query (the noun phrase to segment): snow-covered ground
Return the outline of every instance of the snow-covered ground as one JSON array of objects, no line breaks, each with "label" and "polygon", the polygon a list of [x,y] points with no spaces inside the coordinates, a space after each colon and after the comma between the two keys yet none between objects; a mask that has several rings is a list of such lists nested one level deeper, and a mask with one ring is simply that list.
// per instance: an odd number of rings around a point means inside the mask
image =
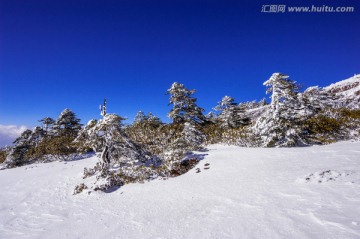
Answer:
[{"label": "snow-covered ground", "polygon": [[257,148],[245,148],[217,145],[210,146],[206,156],[194,169],[182,176],[166,180],[157,180],[143,184],[135,184],[127,185],[111,193],[94,192],[89,194],[72,195],[74,187],[81,182],[83,168],[94,166],[96,157],[70,162],[53,162],[0,171],[0,239],[21,238],[145,238],[333,238],[360,238],[360,142],[341,142],[332,145],[301,148],[275,148],[271,149]]}]

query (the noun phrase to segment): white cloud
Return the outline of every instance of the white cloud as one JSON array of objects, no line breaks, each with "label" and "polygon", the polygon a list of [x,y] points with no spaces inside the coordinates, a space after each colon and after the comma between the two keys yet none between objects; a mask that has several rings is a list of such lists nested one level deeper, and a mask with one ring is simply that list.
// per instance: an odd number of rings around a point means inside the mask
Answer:
[{"label": "white cloud", "polygon": [[2,147],[8,145],[12,145],[12,143],[15,139],[21,135],[21,133],[27,129],[27,127],[22,125],[23,126],[9,125],[1,125],[0,123],[0,147]]}]

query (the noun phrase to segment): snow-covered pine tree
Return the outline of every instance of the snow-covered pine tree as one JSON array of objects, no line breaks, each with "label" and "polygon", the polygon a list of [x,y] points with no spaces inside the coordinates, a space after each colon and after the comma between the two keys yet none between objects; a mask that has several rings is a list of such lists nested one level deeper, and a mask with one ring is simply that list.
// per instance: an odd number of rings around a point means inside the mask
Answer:
[{"label": "snow-covered pine tree", "polygon": [[4,164],[6,168],[10,168],[20,166],[26,163],[27,159],[26,155],[29,151],[30,149],[34,147],[34,142],[31,141],[32,131],[28,129],[27,129],[13,142],[14,146],[10,151],[6,158]]},{"label": "snow-covered pine tree", "polygon": [[44,139],[45,136],[46,138],[46,131],[41,127],[37,126],[32,132],[32,133],[30,137],[30,141],[36,146]]},{"label": "snow-covered pine tree", "polygon": [[315,87],[310,87],[307,89],[301,94],[299,94],[299,98],[301,102],[303,110],[303,114],[307,117],[310,117],[314,115],[327,108],[336,108],[337,106],[336,99],[338,98],[332,93],[327,91],[317,86],[313,86]]},{"label": "snow-covered pine tree", "polygon": [[134,119],[134,124],[140,123],[144,122],[148,120],[148,118],[142,111],[138,111]]},{"label": "snow-covered pine tree", "polygon": [[220,114],[227,109],[229,109],[231,107],[236,105],[235,100],[235,99],[229,96],[224,96],[220,102],[218,102],[218,105],[214,107],[214,110],[219,111],[220,111]]},{"label": "snow-covered pine tree", "polygon": [[259,106],[266,106],[268,104],[265,97],[264,99],[263,97],[263,99],[259,101]]},{"label": "snow-covered pine tree", "polygon": [[126,133],[132,141],[142,145],[145,148],[154,155],[161,154],[163,151],[164,145],[164,141],[163,132],[165,127],[161,126],[165,126],[161,121],[159,117],[157,117],[150,112],[146,118],[146,120],[142,120],[142,122],[132,124],[124,128]]},{"label": "snow-covered pine tree", "polygon": [[301,123],[302,114],[301,113],[302,107],[298,97],[298,87],[295,81],[290,80],[288,76],[281,73],[274,73],[269,80],[265,81],[264,84],[267,88],[267,93],[271,93],[271,102],[263,116],[255,123],[254,131],[260,136],[265,147],[284,146],[286,147],[307,144],[303,129]]},{"label": "snow-covered pine tree", "polygon": [[220,122],[220,126],[226,128],[236,128],[242,125],[245,125],[249,123],[249,119],[245,116],[245,108],[242,106],[236,104],[234,98],[227,96],[226,96],[222,98],[222,99],[214,109],[220,112],[218,116],[218,121]]},{"label": "snow-covered pine tree", "polygon": [[267,94],[271,93],[271,104],[270,102],[271,113],[273,114],[273,118],[281,117],[291,119],[298,116],[294,113],[301,107],[297,95],[298,97],[299,90],[298,86],[295,81],[290,80],[288,76],[281,73],[274,73],[270,78],[262,84],[267,87]]},{"label": "snow-covered pine tree", "polygon": [[145,163],[149,158],[149,154],[138,145],[130,140],[130,139],[126,134],[122,127],[122,121],[125,119],[120,116],[115,114],[106,114],[103,118],[97,121],[90,121],[75,141],[79,142],[83,141],[85,146],[93,148],[94,150],[98,150],[100,141],[102,146],[102,168],[109,168],[116,164],[121,165],[139,163]]},{"label": "snow-covered pine tree", "polygon": [[198,128],[197,130],[197,126],[188,122],[187,121],[184,125],[184,130],[183,128],[182,136],[184,139],[186,143],[187,147],[188,150],[192,151],[196,150],[200,150],[204,149],[203,144],[204,143],[206,139],[204,134]]},{"label": "snow-covered pine tree", "polygon": [[260,100],[262,101],[257,102],[256,100],[248,102],[244,102],[239,104],[239,107],[244,109],[243,117],[246,119],[248,119],[248,123],[255,122],[258,120],[258,119],[264,112],[266,104],[267,104],[265,99]]},{"label": "snow-covered pine tree", "polygon": [[78,135],[74,141],[78,147],[80,151],[87,151],[87,149],[91,149],[95,152],[97,152],[101,151],[104,147],[104,140],[99,136],[97,132],[94,132],[97,130],[95,126],[97,125],[97,120],[93,119],[92,119],[82,128],[78,134]]},{"label": "snow-covered pine tree", "polygon": [[347,125],[346,109],[341,109],[341,103],[335,93],[316,86],[314,87],[310,87],[303,92],[299,97],[303,106],[303,114],[306,121],[307,128],[306,129],[309,133],[308,139],[316,144],[320,143],[320,144],[333,142],[339,140],[343,140],[350,136],[354,131],[350,125]]},{"label": "snow-covered pine tree", "polygon": [[147,118],[147,122],[151,124],[150,125],[157,127],[158,126],[162,125],[163,123],[160,118],[156,116],[151,112],[149,112]]},{"label": "snow-covered pine tree", "polygon": [[214,124],[218,121],[217,116],[213,111],[210,111],[209,113],[205,115],[205,118],[207,122],[209,122],[214,123]]},{"label": "snow-covered pine tree", "polygon": [[204,122],[204,117],[202,112],[205,110],[196,105],[196,98],[191,96],[197,91],[193,90],[189,90],[185,88],[183,84],[181,84],[174,82],[171,87],[167,92],[170,96],[169,105],[173,105],[173,107],[168,114],[168,117],[172,119],[174,123],[183,123],[187,122],[200,123]]},{"label": "snow-covered pine tree", "polygon": [[10,152],[13,149],[9,146],[4,146],[6,147],[1,147],[0,150],[0,170],[6,168],[4,164],[3,166],[2,163],[6,160],[7,156]]},{"label": "snow-covered pine tree", "polygon": [[56,133],[56,135],[61,136],[67,136],[75,138],[81,129],[80,119],[77,118],[75,113],[69,109],[64,109],[61,113],[55,122],[53,127]]},{"label": "snow-covered pine tree", "polygon": [[179,137],[174,140],[169,146],[168,151],[165,156],[165,164],[168,170],[171,171],[177,168],[176,171],[178,171],[179,167],[184,159],[188,155],[193,151],[198,150],[204,150],[204,143],[206,139],[205,134],[196,127],[200,126],[190,123],[191,122],[186,122],[181,133]]},{"label": "snow-covered pine tree", "polygon": [[[103,146],[100,158],[100,165],[96,165],[93,169],[84,169],[85,176],[90,175],[97,175],[93,190],[104,190],[105,191],[115,186],[121,186],[126,183],[140,181],[153,177],[156,173],[150,166],[157,166],[160,162],[158,158],[154,157],[143,147],[131,140],[123,129],[122,121],[125,119],[120,116],[115,114],[106,114],[103,118],[97,121],[98,122],[93,121],[88,124],[87,131],[83,130],[75,141],[82,141],[85,139],[84,145],[96,149],[98,145],[99,140],[103,142]],[[86,141],[86,135],[89,139]]]},{"label": "snow-covered pine tree", "polygon": [[52,128],[55,122],[56,121],[52,118],[50,117],[46,117],[38,121],[42,123],[42,127],[45,132],[46,136],[48,135],[52,135],[53,134],[53,130]]},{"label": "snow-covered pine tree", "polygon": [[205,135],[193,124],[186,122],[180,135],[171,145],[170,147],[173,152],[177,155],[181,157],[184,157],[184,155],[191,151],[197,150],[201,150],[205,147],[202,146],[206,139]]}]

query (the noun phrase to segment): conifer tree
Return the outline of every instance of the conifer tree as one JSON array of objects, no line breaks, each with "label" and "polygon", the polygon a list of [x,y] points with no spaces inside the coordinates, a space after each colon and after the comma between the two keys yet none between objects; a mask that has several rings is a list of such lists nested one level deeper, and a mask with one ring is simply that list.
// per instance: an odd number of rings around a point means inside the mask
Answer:
[{"label": "conifer tree", "polygon": [[209,112],[209,113],[205,115],[205,118],[207,122],[210,122],[215,124],[216,123],[218,119],[217,120],[217,115],[212,111]]},{"label": "conifer tree", "polygon": [[27,160],[26,155],[29,151],[30,149],[34,147],[34,142],[31,141],[32,131],[28,129],[27,129],[13,142],[14,146],[10,151],[4,163],[6,168],[10,168],[20,166],[26,163]]},{"label": "conifer tree", "polygon": [[141,111],[137,112],[137,113],[134,120],[134,124],[145,122],[148,118],[142,111]]},{"label": "conifer tree", "polygon": [[52,128],[55,122],[56,121],[52,118],[50,117],[46,117],[38,121],[42,123],[43,130],[45,130],[45,134],[47,135],[51,135],[52,133]]},{"label": "conifer tree", "polygon": [[64,109],[61,113],[57,119],[54,124],[54,129],[57,135],[60,136],[69,136],[75,138],[80,130],[81,128],[80,119],[77,118],[74,112],[69,109]]},{"label": "conifer tree", "polygon": [[126,134],[122,126],[123,126],[122,121],[125,119],[120,116],[115,114],[106,114],[103,118],[98,121],[90,121],[86,127],[80,132],[75,142],[83,142],[84,146],[93,148],[95,150],[99,150],[99,142],[101,142],[102,148],[100,149],[102,152],[102,168],[108,168],[115,164],[124,164],[138,162],[145,162],[148,158],[148,153],[142,148],[131,140]]},{"label": "conifer tree", "polygon": [[261,136],[264,146],[268,147],[279,146],[294,146],[307,144],[303,129],[300,122],[302,117],[301,111],[302,107],[298,97],[298,87],[295,81],[290,80],[289,77],[281,73],[274,73],[269,80],[265,81],[264,84],[267,88],[267,93],[271,93],[271,102],[263,116],[257,121],[255,127],[254,126],[255,132]]},{"label": "conifer tree", "polygon": [[155,126],[155,127],[159,126],[163,124],[160,118],[156,116],[151,112],[149,112],[147,118],[147,122],[151,124],[149,125]]},{"label": "conifer tree", "polygon": [[218,116],[218,120],[220,123],[221,127],[228,128],[236,128],[242,125],[248,124],[249,120],[248,118],[244,116],[245,111],[244,107],[240,106],[236,104],[234,98],[227,96],[226,96],[222,98],[222,99],[214,109],[221,112]]},{"label": "conifer tree", "polygon": [[46,131],[41,127],[37,126],[32,132],[29,140],[36,146],[46,137]]},{"label": "conifer tree", "polygon": [[336,108],[337,104],[336,102],[336,98],[335,94],[332,93],[324,90],[317,86],[313,86],[315,87],[310,87],[307,89],[301,94],[299,94],[299,98],[301,102],[303,109],[304,114],[307,118],[312,116],[327,108]]},{"label": "conifer tree", "polygon": [[184,128],[182,133],[182,137],[183,137],[187,145],[187,149],[191,151],[195,150],[199,150],[203,149],[203,144],[205,141],[205,135],[193,124],[187,122],[186,124],[185,122]]},{"label": "conifer tree", "polygon": [[191,151],[204,149],[203,144],[205,142],[206,138],[203,132],[196,128],[200,125],[195,125],[188,122],[187,121],[184,125],[183,129],[180,134],[169,146],[169,152],[166,156],[165,163],[170,171],[178,166],[182,161]]},{"label": "conifer tree", "polygon": [[167,92],[170,96],[170,100],[169,105],[173,105],[173,107],[169,113],[168,112],[168,117],[172,119],[174,123],[184,123],[186,122],[201,123],[204,121],[204,117],[202,113],[205,110],[197,106],[196,102],[196,98],[191,96],[197,91],[193,90],[189,90],[185,88],[183,84],[181,84],[174,82],[171,87]]}]

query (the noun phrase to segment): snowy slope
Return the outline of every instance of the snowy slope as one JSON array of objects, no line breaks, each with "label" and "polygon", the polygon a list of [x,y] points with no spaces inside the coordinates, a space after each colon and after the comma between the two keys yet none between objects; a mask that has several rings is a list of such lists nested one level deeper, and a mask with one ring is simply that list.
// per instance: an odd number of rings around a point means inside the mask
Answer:
[{"label": "snowy slope", "polygon": [[339,100],[338,100],[341,104],[341,106],[346,107],[352,109],[360,109],[360,74],[356,75],[353,75],[355,76],[349,78],[332,84],[323,89],[331,93],[335,93],[339,98]]},{"label": "snowy slope", "polygon": [[[85,159],[66,163],[58,162],[34,165],[0,171],[0,238],[9,239],[18,238],[172,238],[293,238],[360,238],[360,142],[341,142],[332,145],[303,148],[245,148],[217,145],[210,146],[204,160],[195,168],[186,174],[179,177],[166,180],[158,180],[142,184],[127,185],[111,193],[97,193],[72,195],[73,187],[81,182],[82,168],[94,165],[96,158]],[[203,169],[208,162],[210,169]],[[196,174],[196,168],[200,168],[201,172]]]}]

